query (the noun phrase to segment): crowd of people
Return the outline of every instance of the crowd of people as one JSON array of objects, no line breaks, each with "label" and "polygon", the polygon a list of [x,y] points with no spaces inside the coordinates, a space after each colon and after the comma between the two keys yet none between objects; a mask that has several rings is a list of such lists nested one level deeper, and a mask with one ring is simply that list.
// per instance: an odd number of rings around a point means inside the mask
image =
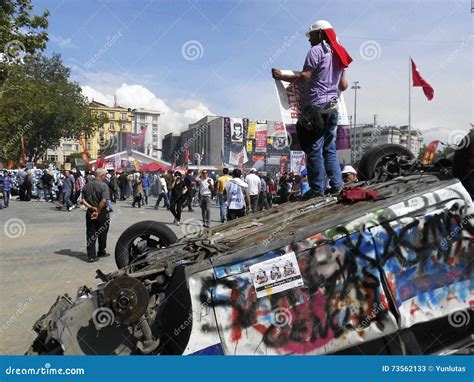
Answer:
[{"label": "crowd of people", "polygon": [[[181,212],[185,209],[191,212],[198,206],[202,209],[202,218],[204,226],[210,226],[211,204],[215,203],[219,208],[220,222],[224,222],[229,219],[228,209],[229,203],[227,191],[228,181],[240,178],[250,200],[245,207],[251,213],[272,207],[274,203],[279,204],[298,200],[310,189],[306,169],[299,174],[291,172],[271,175],[252,168],[246,176],[236,175],[235,171],[229,174],[229,168],[224,168],[219,175],[214,171],[203,170],[195,172],[189,169],[186,173],[171,170],[154,173],[130,173],[125,171],[118,174],[113,171],[107,171],[104,179],[109,191],[106,208],[109,212],[113,212],[113,204],[119,201],[131,200],[131,206],[139,208],[148,205],[150,197],[157,197],[153,208],[158,209],[161,205],[171,212],[177,225],[181,224]],[[85,185],[95,178],[91,171],[64,170],[58,175],[45,168],[38,182],[37,199],[57,203],[56,208],[70,211],[83,204],[82,192]],[[31,201],[34,184],[32,170],[20,169],[16,175],[16,185],[20,201]],[[0,185],[3,195],[3,206],[8,208],[14,181],[9,171],[5,170],[0,177]],[[349,165],[341,169],[344,182],[357,182],[356,170]]]},{"label": "crowd of people", "polygon": [[[299,174],[289,173],[270,175],[253,168],[244,176],[241,169],[236,168],[230,172],[228,168],[223,168],[220,174],[204,169],[196,172],[189,170],[184,173],[172,170],[164,171],[152,174],[144,172],[129,173],[125,171],[119,174],[101,168],[93,172],[88,171],[64,170],[59,175],[46,168],[35,184],[31,169],[21,169],[16,173],[15,183],[9,171],[4,171],[0,176],[0,186],[3,196],[3,207],[9,207],[12,187],[17,186],[20,201],[31,201],[33,188],[35,188],[38,200],[55,203],[58,210],[65,209],[69,212],[78,207],[86,210],[87,254],[90,262],[95,262],[102,256],[106,256],[106,241],[113,205],[118,201],[129,202],[133,208],[140,208],[149,204],[151,196],[156,198],[153,208],[158,210],[163,200],[163,207],[170,211],[176,225],[181,225],[182,211],[186,209],[191,212],[198,206],[200,206],[203,226],[209,228],[211,224],[212,206],[218,207],[220,222],[230,221],[261,210],[271,208],[275,203],[279,204],[303,199],[309,188],[306,169]],[[351,166],[345,166],[342,170],[344,181],[350,183],[357,181],[356,170]]]}]

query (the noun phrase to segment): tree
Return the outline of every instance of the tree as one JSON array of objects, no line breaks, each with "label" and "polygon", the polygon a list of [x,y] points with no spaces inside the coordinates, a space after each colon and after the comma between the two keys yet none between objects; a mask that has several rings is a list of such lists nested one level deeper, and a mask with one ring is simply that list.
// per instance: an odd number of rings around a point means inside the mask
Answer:
[{"label": "tree", "polygon": [[42,157],[48,148],[53,148],[59,145],[61,137],[86,135],[91,133],[94,127],[100,123],[99,118],[92,116],[89,110],[87,99],[82,95],[80,85],[69,81],[70,69],[64,66],[59,55],[54,55],[50,58],[39,55],[26,58],[22,64],[10,65],[9,70],[9,78],[4,91],[4,95],[0,100],[0,142],[2,150],[0,156],[6,159],[18,160],[21,152],[21,136],[24,140],[26,155],[29,161],[35,162]]},{"label": "tree", "polygon": [[32,14],[33,6],[30,0],[0,0],[0,50],[3,54],[0,54],[0,92],[7,78],[8,72],[11,65],[22,61],[23,56],[35,55],[38,51],[40,52],[45,49],[48,38],[47,32],[49,11],[45,10],[41,15],[36,15]]}]

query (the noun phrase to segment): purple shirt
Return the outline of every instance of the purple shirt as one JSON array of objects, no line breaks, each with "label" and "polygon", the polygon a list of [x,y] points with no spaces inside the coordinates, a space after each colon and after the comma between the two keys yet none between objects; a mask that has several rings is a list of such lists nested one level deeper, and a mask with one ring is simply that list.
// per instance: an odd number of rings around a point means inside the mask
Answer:
[{"label": "purple shirt", "polygon": [[324,41],[314,46],[309,50],[305,60],[303,70],[310,68],[313,72],[311,79],[304,82],[303,106],[320,106],[325,104],[332,99],[338,99],[337,91],[341,76],[344,70],[341,64],[338,56],[334,54],[329,44]]}]

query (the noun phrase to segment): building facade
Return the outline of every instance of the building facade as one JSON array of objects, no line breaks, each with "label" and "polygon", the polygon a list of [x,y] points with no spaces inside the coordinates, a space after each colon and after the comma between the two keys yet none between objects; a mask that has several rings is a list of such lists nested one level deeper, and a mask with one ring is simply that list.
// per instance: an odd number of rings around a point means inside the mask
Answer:
[{"label": "building facade", "polygon": [[79,140],[77,138],[70,136],[72,137],[65,137],[61,138],[59,146],[55,148],[46,150],[42,160],[43,162],[56,164],[56,166],[60,166],[65,163],[70,161],[69,158],[71,154],[77,153],[81,151]]},{"label": "building facade", "polygon": [[100,153],[107,154],[119,151],[120,146],[123,146],[124,142],[128,134],[132,134],[132,114],[127,108],[117,105],[113,106],[109,106],[93,101],[89,106],[91,112],[94,116],[101,117],[105,117],[107,122],[95,127],[93,133],[89,136],[84,138],[84,142],[89,159],[96,159]]},{"label": "building facade", "polygon": [[136,137],[143,137],[137,140],[141,143],[133,149],[143,152],[143,153],[156,159],[161,159],[162,155],[162,131],[160,123],[160,117],[161,113],[158,111],[140,108],[131,110],[133,130],[132,131]]},{"label": "building facade", "polygon": [[373,123],[350,128],[350,137],[352,162],[355,163],[359,161],[367,150],[375,146],[379,146],[385,144],[399,144],[410,149],[417,158],[423,143],[423,138],[421,133],[419,130],[411,129],[410,134],[411,138],[409,146],[408,141],[408,126],[403,126],[399,127],[395,126],[374,126]]}]

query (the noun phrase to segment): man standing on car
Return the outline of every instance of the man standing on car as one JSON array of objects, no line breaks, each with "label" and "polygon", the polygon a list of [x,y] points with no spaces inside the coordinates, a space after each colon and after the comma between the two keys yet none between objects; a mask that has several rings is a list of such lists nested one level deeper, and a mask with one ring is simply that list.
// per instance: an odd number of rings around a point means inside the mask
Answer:
[{"label": "man standing on car", "polygon": [[313,23],[306,34],[311,44],[311,48],[307,54],[302,71],[287,75],[283,75],[279,69],[272,68],[273,79],[291,82],[298,81],[303,81],[304,86],[303,101],[303,109],[297,124],[297,131],[298,139],[306,155],[309,185],[311,189],[304,195],[303,199],[324,195],[326,183],[325,175],[329,176],[329,181],[332,193],[338,193],[343,185],[340,166],[337,156],[335,144],[338,115],[337,111],[338,91],[344,91],[348,85],[344,73],[352,59],[343,47],[338,41],[334,30],[329,22],[324,20],[320,20]]},{"label": "man standing on car", "polygon": [[[100,168],[95,171],[95,178],[84,186],[83,191],[83,204],[87,207],[86,218],[86,240],[87,254],[89,262],[94,262],[98,261],[98,257],[106,256],[106,246],[107,238],[110,222],[110,218],[109,213],[106,207],[109,196],[109,189],[105,182],[106,172],[105,168]],[[96,253],[96,241],[98,238],[98,250]]]}]

